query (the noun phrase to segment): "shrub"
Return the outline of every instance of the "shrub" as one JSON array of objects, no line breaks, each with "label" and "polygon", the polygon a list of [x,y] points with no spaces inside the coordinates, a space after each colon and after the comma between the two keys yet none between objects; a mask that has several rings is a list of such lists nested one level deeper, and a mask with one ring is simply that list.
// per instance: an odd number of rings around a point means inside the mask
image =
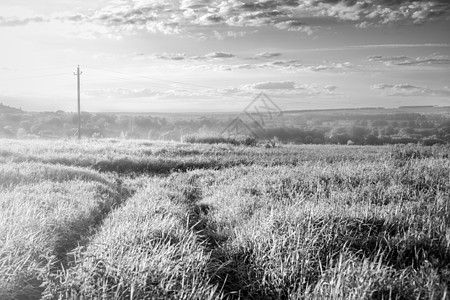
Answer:
[{"label": "shrub", "polygon": [[423,140],[422,143],[425,146],[429,146],[445,144],[446,142],[440,139],[436,138],[427,138]]},{"label": "shrub", "polygon": [[211,134],[191,134],[182,136],[181,141],[187,143],[195,143],[216,144],[220,144],[222,143],[227,144],[238,145],[251,146],[255,146],[257,142],[256,137],[239,135],[235,136],[230,136]]}]

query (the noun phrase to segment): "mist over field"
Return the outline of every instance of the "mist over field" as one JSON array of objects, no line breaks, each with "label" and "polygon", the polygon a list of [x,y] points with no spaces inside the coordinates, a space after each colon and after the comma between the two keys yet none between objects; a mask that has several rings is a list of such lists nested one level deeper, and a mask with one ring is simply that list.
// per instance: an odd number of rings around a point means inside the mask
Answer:
[{"label": "mist over field", "polygon": [[[375,108],[290,111],[267,112],[215,113],[179,113],[175,114],[159,113],[92,113],[84,112],[80,113],[81,137],[87,139],[117,138],[122,139],[141,139],[171,141],[197,141],[209,137],[223,143],[222,138],[237,136],[247,136],[262,142],[276,140],[282,143],[301,144],[338,144],[377,145],[418,143],[426,145],[445,144],[450,142],[450,107],[418,106],[420,107],[403,107],[395,109]],[[2,105],[0,109],[0,137],[24,139],[76,139],[78,135],[78,116],[73,113],[62,112],[31,113]],[[258,103],[264,108],[263,103]]]}]

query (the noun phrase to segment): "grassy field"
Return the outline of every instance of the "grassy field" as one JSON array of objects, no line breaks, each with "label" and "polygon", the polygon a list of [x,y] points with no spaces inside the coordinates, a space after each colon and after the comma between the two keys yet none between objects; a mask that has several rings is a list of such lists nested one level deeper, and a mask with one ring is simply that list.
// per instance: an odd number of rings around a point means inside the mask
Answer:
[{"label": "grassy field", "polygon": [[429,147],[412,146],[384,147],[285,145],[274,148],[237,146],[221,144],[192,144],[114,140],[92,141],[5,141],[0,146],[0,299],[360,299],[450,299],[450,150],[449,146]]}]

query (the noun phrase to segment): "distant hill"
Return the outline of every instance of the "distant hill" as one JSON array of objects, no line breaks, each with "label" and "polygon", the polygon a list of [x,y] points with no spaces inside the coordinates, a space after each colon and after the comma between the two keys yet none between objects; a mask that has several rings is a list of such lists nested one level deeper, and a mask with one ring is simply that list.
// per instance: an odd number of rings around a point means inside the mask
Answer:
[{"label": "distant hill", "polygon": [[20,109],[15,108],[10,106],[5,105],[2,103],[0,103],[0,113],[20,113],[24,112]]}]

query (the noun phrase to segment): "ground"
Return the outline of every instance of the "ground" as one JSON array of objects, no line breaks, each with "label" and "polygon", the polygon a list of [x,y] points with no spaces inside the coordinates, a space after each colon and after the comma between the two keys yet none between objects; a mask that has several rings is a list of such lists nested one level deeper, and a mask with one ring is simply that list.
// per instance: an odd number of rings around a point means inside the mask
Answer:
[{"label": "ground", "polygon": [[450,292],[450,166],[448,146],[425,147],[415,145],[395,146],[279,145],[274,148],[123,140],[49,141],[2,140],[0,151],[0,299],[101,299],[446,299]]}]

